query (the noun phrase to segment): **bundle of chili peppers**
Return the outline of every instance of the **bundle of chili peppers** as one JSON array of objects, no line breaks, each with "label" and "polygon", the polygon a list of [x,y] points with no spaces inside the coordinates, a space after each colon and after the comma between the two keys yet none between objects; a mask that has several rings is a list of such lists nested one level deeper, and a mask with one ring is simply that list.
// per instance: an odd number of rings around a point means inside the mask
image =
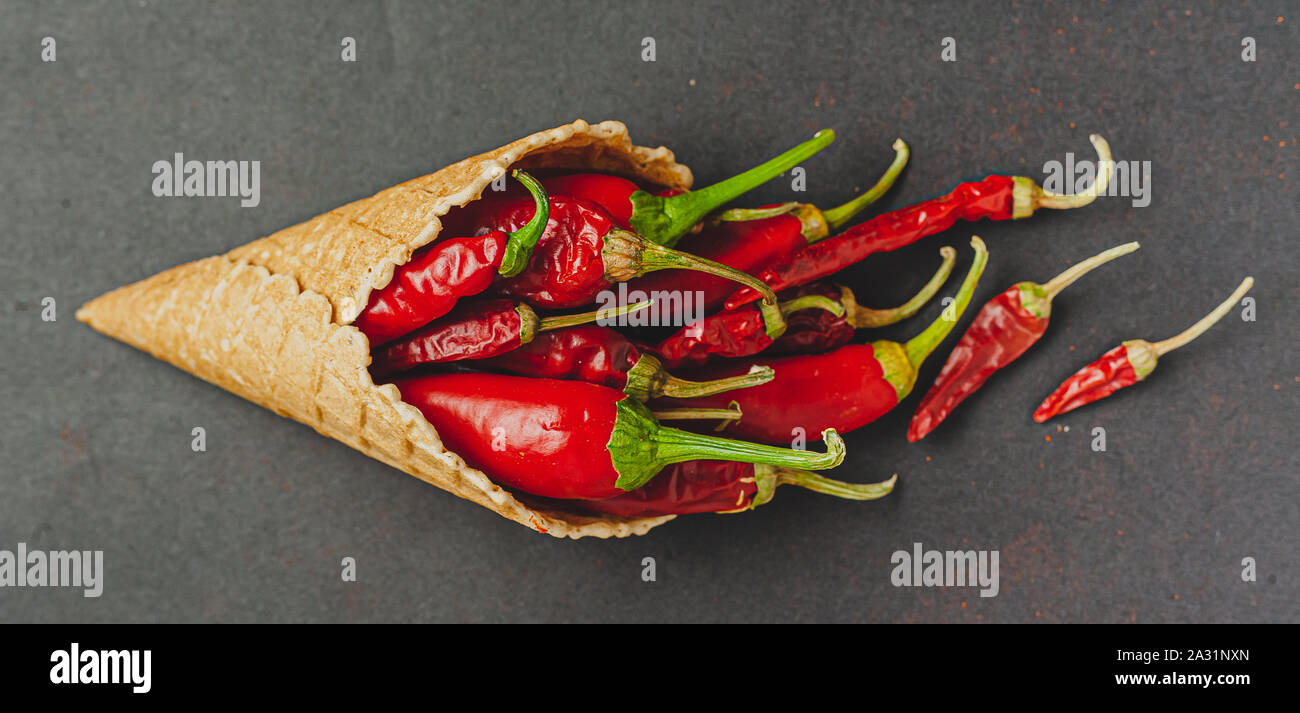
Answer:
[{"label": "bundle of chili peppers", "polygon": [[[897,479],[855,485],[816,474],[844,461],[841,434],[877,420],[911,392],[923,360],[943,342],[972,300],[989,254],[980,238],[970,238],[975,255],[957,295],[933,323],[908,342],[856,342],[859,331],[895,323],[919,313],[948,280],[957,252],[945,246],[939,269],[915,295],[896,308],[868,309],[830,276],[876,252],[896,249],[965,220],[1026,218],[1039,208],[1067,209],[1087,205],[1106,189],[1112,169],[1108,144],[1099,136],[1090,137],[1102,162],[1091,189],[1068,197],[1045,191],[1028,178],[996,175],[958,186],[943,196],[882,214],[835,234],[892,187],[910,157],[906,143],[895,141],[895,160],[874,187],[839,207],[824,210],[799,202],[722,210],[734,198],[812,157],[835,138],[827,132],[733,178],[694,192],[663,191],[616,176],[585,173],[532,177],[516,170],[521,187],[456,209],[443,218],[443,235],[399,268],[388,286],[375,292],[355,326],[371,338],[373,376],[391,381],[440,433],[447,446],[502,485],[575,511],[629,517],[746,510],[770,501],[777,485],[790,484],[847,499],[870,500],[890,493]],[[920,440],[996,371],[1022,355],[1046,330],[1052,297],[1090,269],[1138,248],[1132,242],[1082,262],[1045,284],[1017,283],[984,306],[964,334],[914,416],[908,439]],[[1145,377],[1160,355],[1192,338],[1185,335],[1153,345],[1130,341],[1065,383],[1034,415],[1041,421]],[[689,294],[705,311],[667,335],[621,329],[620,314]],[[617,310],[588,311],[615,283],[646,300]],[[803,450],[803,439],[824,441],[824,453]],[[660,424],[682,420],[684,430]]]}]

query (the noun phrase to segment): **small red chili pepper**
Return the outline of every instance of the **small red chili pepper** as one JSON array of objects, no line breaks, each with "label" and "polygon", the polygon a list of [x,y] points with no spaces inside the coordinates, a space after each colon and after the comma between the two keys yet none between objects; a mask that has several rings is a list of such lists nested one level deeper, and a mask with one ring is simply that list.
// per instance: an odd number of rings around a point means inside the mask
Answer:
[{"label": "small red chili pepper", "polygon": [[826,454],[786,449],[692,433],[660,425],[643,403],[615,389],[588,383],[479,373],[451,373],[395,381],[404,401],[418,408],[440,436],[445,446],[500,484],[540,496],[567,499],[607,499],[641,487],[670,464],[699,459],[730,460],[818,470],[836,467],[844,460],[844,441],[832,430],[823,434],[827,447]]},{"label": "small red chili pepper", "polygon": [[694,191],[655,195],[641,189],[632,181],[615,176],[587,173],[551,177],[544,180],[547,190],[554,194],[589,200],[603,207],[620,227],[631,229],[652,243],[671,246],[713,211],[743,194],[793,168],[831,144],[835,138],[834,132],[828,129],[818,132],[813,138],[752,169],[710,186]]},{"label": "small red chili pepper", "polygon": [[1192,341],[1212,326],[1231,310],[1253,286],[1253,278],[1247,276],[1227,300],[1220,304],[1215,310],[1188,329],[1173,337],[1153,344],[1143,340],[1129,340],[1102,355],[1098,360],[1076,372],[1043,401],[1033,415],[1035,421],[1041,423],[1053,417],[1105,397],[1118,390],[1144,380],[1156,368],[1159,357]]},{"label": "small red chili pepper", "polygon": [[731,378],[705,382],[688,381],[669,374],[658,358],[641,350],[618,331],[598,325],[581,325],[538,334],[536,338],[512,351],[477,363],[477,367],[528,376],[583,381],[616,388],[642,401],[665,395],[682,398],[710,395],[766,383],[773,378],[773,371],[765,369]]},{"label": "small red chili pepper", "polygon": [[366,334],[372,346],[385,343],[410,332],[442,316],[453,309],[460,298],[481,293],[489,287],[497,274],[514,274],[527,265],[532,249],[540,238],[549,216],[549,205],[546,193],[536,179],[521,171],[515,171],[514,175],[532,195],[535,207],[533,218],[512,232],[493,231],[479,237],[454,238],[440,241],[418,253],[396,270],[388,285],[371,293],[367,308],[352,324]]},{"label": "small red chili pepper", "polygon": [[[960,184],[947,195],[877,216],[838,235],[808,246],[785,261],[758,274],[758,278],[778,291],[823,278],[865,258],[873,253],[898,249],[919,239],[948,229],[958,220],[1006,220],[1028,217],[1038,208],[1066,209],[1085,206],[1106,190],[1113,167],[1109,146],[1103,138],[1095,134],[1090,137],[1099,155],[1099,172],[1093,185],[1086,191],[1072,195],[1059,195],[1046,191],[1026,177],[993,175],[978,182]],[[756,299],[761,295],[742,287],[726,301],[726,307],[733,308]]]},{"label": "small red chili pepper", "polygon": [[859,305],[853,292],[849,288],[820,281],[790,290],[780,296],[811,294],[818,294],[837,299],[845,308],[843,316],[823,309],[807,309],[787,315],[787,331],[768,348],[770,354],[803,354],[829,351],[850,342],[857,329],[881,327],[891,325],[915,315],[940,289],[950,274],[955,261],[956,251],[946,245],[940,251],[942,259],[941,266],[917,294],[900,306],[888,309],[873,309]]},{"label": "small red chili pepper", "polygon": [[1138,242],[1131,242],[1103,252],[1077,264],[1042,285],[1031,282],[1018,282],[991,300],[981,309],[950,354],[935,382],[920,403],[909,426],[908,441],[917,442],[940,424],[962,401],[979,389],[992,374],[1017,359],[1042,337],[1049,325],[1052,299],[1064,289],[1088,272],[1116,258],[1136,251],[1140,247]]},{"label": "small red chili pepper", "polygon": [[[651,348],[669,369],[675,369],[685,366],[699,366],[716,359],[745,357],[756,354],[773,344],[785,332],[785,315],[808,309],[822,309],[838,315],[844,314],[844,307],[840,302],[821,295],[806,295],[778,304],[776,319],[771,318],[769,311],[751,308],[747,306],[710,315],[687,325]],[[774,321],[779,322],[781,328],[775,331],[770,327]]]},{"label": "small red chili pepper", "polygon": [[538,332],[544,332],[612,317],[649,306],[649,301],[614,309],[603,309],[585,313],[541,318],[527,305],[507,299],[489,299],[463,303],[443,318],[410,335],[381,347],[372,354],[371,374],[378,377],[422,365],[473,359],[486,359],[512,351],[532,341]]},{"label": "small red chili pepper", "polygon": [[[527,300],[534,306],[557,309],[585,306],[596,300],[599,293],[613,285],[656,270],[671,269],[691,270],[720,276],[763,291],[764,297],[775,303],[775,295],[755,278],[727,266],[649,242],[635,233],[616,227],[606,212],[592,201],[564,196],[551,196],[549,202],[549,215],[543,234],[535,246],[527,270],[498,282],[502,292]],[[443,227],[458,233],[515,229],[533,219],[537,211],[533,202],[524,199],[494,198],[475,201],[448,218]]]},{"label": "small red chili pepper", "polygon": [[[715,261],[749,274],[756,273],[780,262],[810,244],[828,236],[831,229],[838,229],[889,190],[907,162],[909,154],[908,146],[900,139],[895,142],[896,156],[891,166],[871,189],[843,205],[824,211],[810,204],[786,203],[754,209],[732,209],[721,214],[717,222],[704,228],[700,233],[686,236],[677,247],[682,251]],[[716,312],[736,289],[734,282],[717,277],[681,271],[668,270],[654,273],[629,281],[628,289],[652,294],[657,291],[668,293],[701,293],[705,311]]]},{"label": "small red chili pepper", "polygon": [[777,486],[785,484],[796,485],[821,493],[852,500],[875,500],[892,492],[898,475],[882,482],[869,484],[853,484],[826,478],[810,471],[729,461],[696,460],[670,465],[658,474],[645,486],[609,499],[578,501],[571,503],[588,512],[627,517],[649,517],[707,512],[730,513],[747,511],[771,501]]},{"label": "small red chili pepper", "polygon": [[[882,340],[869,344],[850,344],[824,354],[762,358],[754,363],[774,368],[775,378],[767,384],[718,396],[686,400],[661,399],[653,405],[665,407],[679,406],[713,408],[722,400],[735,400],[744,416],[727,424],[727,434],[765,442],[788,442],[799,428],[810,434],[827,427],[843,433],[865,426],[888,412],[912,391],[920,365],[951,331],[969,303],[987,261],[987,249],[977,236],[970,239],[976,255],[953,304],[933,323],[906,344]],[[732,375],[741,367],[729,364],[705,369],[695,374],[700,378],[718,378]]]}]

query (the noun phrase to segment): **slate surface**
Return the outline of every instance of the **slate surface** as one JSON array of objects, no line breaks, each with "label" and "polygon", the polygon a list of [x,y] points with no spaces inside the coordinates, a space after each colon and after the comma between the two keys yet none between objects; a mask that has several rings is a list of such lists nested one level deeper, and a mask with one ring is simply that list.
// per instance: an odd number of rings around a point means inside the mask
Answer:
[{"label": "slate surface", "polygon": [[[71,590],[0,588],[0,620],[47,622],[551,621],[1180,622],[1297,621],[1297,455],[1296,267],[1298,17],[1277,18],[1281,4],[1228,7],[1138,4],[596,3],[340,3],[164,5],[144,1],[100,4],[5,2],[0,10],[3,68],[0,289],[0,404],[0,548],[104,549],[104,596],[90,600]],[[99,335],[73,320],[75,306],[105,291],[191,259],[205,257],[492,146],[576,118],[625,120],[640,143],[669,145],[705,185],[781,150],[822,126],[839,131],[836,146],[807,163],[808,193],[792,194],[787,179],[764,186],[748,204],[800,198],[831,206],[867,186],[887,164],[896,135],[912,143],[913,163],[880,209],[899,207],[945,191],[958,180],[1003,171],[1043,178],[1043,161],[1090,155],[1087,133],[1103,132],[1118,158],[1152,162],[1151,205],[1140,209],[1118,196],[1073,213],[963,227],[861,265],[845,278],[868,304],[896,303],[926,279],[941,244],[959,245],[965,271],[970,233],[985,237],[993,255],[977,301],[1021,279],[1045,280],[1073,262],[1120,242],[1140,239],[1144,249],[1085,278],[1058,300],[1049,335],[920,445],[904,441],[916,398],[850,439],[850,460],[835,474],[859,482],[901,474],[898,491],[877,503],[850,503],[784,488],[773,503],[746,516],[688,516],[635,540],[561,542],[514,525]],[[1124,338],[1169,336],[1209,311],[1248,273],[1255,277],[1256,322],[1233,315],[1129,392],[1041,427],[1028,418],[1036,403],[1066,375]],[[181,151],[190,158],[261,160],[261,206],[242,209],[234,199],[170,199],[151,196],[151,164]],[[931,550],[986,549],[1000,552],[1000,594],[982,599],[974,589],[892,587],[890,555],[918,543]],[[904,339],[938,314],[937,306],[878,337]],[[359,582],[341,582],[339,561],[356,557]],[[190,451],[191,427],[206,427],[208,452]],[[356,38],[358,62],[340,61],[341,37]],[[942,355],[925,364],[917,390],[926,388],[942,364]],[[57,39],[57,62],[40,62],[42,37]],[[944,37],[955,38],[958,62],[939,61]],[[656,557],[657,582],[641,581],[643,557]],[[57,322],[41,321],[42,298],[56,298]],[[1243,557],[1256,558],[1257,582],[1242,582]],[[1106,429],[1107,451],[1091,451],[1092,428]],[[656,39],[656,62],[641,61],[643,37]],[[1257,62],[1242,61],[1242,38],[1255,38]]]}]

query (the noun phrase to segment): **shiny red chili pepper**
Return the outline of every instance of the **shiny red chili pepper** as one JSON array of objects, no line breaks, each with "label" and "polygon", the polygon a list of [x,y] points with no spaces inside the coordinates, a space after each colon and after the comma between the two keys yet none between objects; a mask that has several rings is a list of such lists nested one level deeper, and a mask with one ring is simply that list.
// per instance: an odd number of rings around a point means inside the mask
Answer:
[{"label": "shiny red chili pepper", "polygon": [[[686,236],[677,247],[682,251],[712,260],[751,275],[776,264],[810,244],[826,237],[831,229],[839,228],[888,191],[906,164],[909,154],[908,146],[900,139],[895,142],[896,157],[888,170],[872,188],[843,205],[824,211],[810,204],[786,203],[754,209],[733,209],[722,213],[717,223],[706,227],[699,233]],[[640,290],[652,296],[655,292],[686,294],[700,293],[705,311],[715,312],[737,288],[734,282],[718,277],[668,269],[629,281],[628,290]],[[562,184],[554,188],[562,192]]]},{"label": "shiny red chili pepper", "polygon": [[645,486],[610,499],[577,501],[570,504],[588,512],[626,517],[648,517],[706,512],[730,513],[746,511],[771,501],[777,485],[792,484],[818,492],[852,500],[871,500],[883,497],[891,492],[897,479],[897,474],[884,482],[868,484],[852,484],[825,478],[810,471],[729,461],[696,460],[670,465],[658,474]]},{"label": "shiny red chili pepper", "polygon": [[[923,360],[942,342],[967,307],[987,262],[987,252],[982,241],[974,236],[971,241],[977,254],[952,306],[923,332],[905,344],[882,340],[869,344],[851,344],[823,354],[760,358],[753,363],[774,368],[775,378],[767,384],[722,395],[685,400],[662,399],[653,403],[657,407],[716,408],[719,402],[736,402],[743,416],[726,424],[725,431],[730,435],[766,442],[789,442],[799,429],[808,435],[828,426],[844,433],[866,425],[885,414],[910,393]],[[718,378],[732,375],[747,366],[724,364],[694,372],[698,378]]]},{"label": "shiny red chili pepper", "polygon": [[993,373],[1014,361],[1039,340],[1049,324],[1052,300],[1060,292],[1092,269],[1138,249],[1139,243],[1131,242],[1103,252],[1079,263],[1042,285],[1031,282],[1017,283],[991,300],[981,309],[950,354],[938,377],[919,405],[909,427],[908,441],[917,442],[940,424],[962,401],[979,389]]},{"label": "shiny red chili pepper", "polygon": [[[758,278],[776,290],[780,291],[825,277],[865,258],[873,253],[897,249],[924,237],[946,230],[960,220],[1005,220],[1028,217],[1038,208],[1068,209],[1087,205],[1106,189],[1113,167],[1108,144],[1097,134],[1090,137],[1099,155],[1100,171],[1092,187],[1084,192],[1072,195],[1058,195],[1044,190],[1027,177],[994,175],[977,182],[960,184],[947,195],[877,216],[838,235],[808,246],[778,265],[759,273]],[[729,309],[759,298],[759,294],[742,287],[725,302]]]},{"label": "shiny red chili pepper", "polygon": [[[785,330],[785,316],[803,310],[816,308],[843,315],[844,309],[840,302],[820,295],[805,295],[777,305],[777,316],[774,320],[768,311],[747,306],[710,315],[687,325],[651,348],[669,369],[675,369],[684,366],[699,366],[716,359],[744,357],[759,353],[771,345]],[[773,330],[770,325],[774,322],[780,323],[780,330]]]},{"label": "shiny red chili pepper", "polygon": [[1033,415],[1035,421],[1041,423],[1055,416],[1103,398],[1120,389],[1137,383],[1147,378],[1157,365],[1159,357],[1192,341],[1225,316],[1253,286],[1253,278],[1247,276],[1227,300],[1220,304],[1214,311],[1180,334],[1154,344],[1143,340],[1129,340],[1102,355],[1098,360],[1076,372],[1043,401]]},{"label": "shiny red chili pepper", "polygon": [[639,488],[670,464],[699,459],[732,460],[819,470],[836,467],[844,458],[844,442],[832,431],[825,432],[827,454],[798,451],[692,433],[660,425],[643,403],[613,388],[579,382],[477,373],[453,373],[417,377],[395,381],[404,401],[418,408],[440,436],[444,445],[500,484],[539,496],[566,499],[606,499]]},{"label": "shiny red chili pepper", "polygon": [[543,182],[551,193],[589,200],[599,205],[623,228],[631,229],[652,243],[671,246],[717,208],[794,167],[834,142],[835,134],[830,130],[821,130],[811,139],[756,167],[733,177],[699,190],[655,195],[641,189],[632,181],[614,176],[587,173],[550,177]]},{"label": "shiny red chili pepper", "polygon": [[366,334],[372,345],[387,343],[442,316],[453,309],[460,298],[479,294],[488,288],[499,273],[508,274],[526,265],[533,248],[542,235],[549,213],[549,205],[545,192],[534,178],[518,170],[513,174],[531,192],[535,207],[533,219],[511,232],[493,231],[479,237],[465,237],[442,240],[417,253],[406,263],[396,269],[388,285],[371,293],[367,307],[352,324]]},{"label": "shiny red chili pepper", "polygon": [[[718,263],[650,243],[635,233],[616,227],[606,212],[590,200],[553,195],[549,201],[549,217],[526,270],[498,282],[501,291],[526,300],[535,306],[560,309],[589,305],[612,285],[655,270],[672,269],[691,270],[722,276],[741,284],[763,289],[765,296],[775,301],[774,294],[753,277]],[[465,206],[445,221],[444,228],[457,232],[508,230],[529,222],[536,215],[536,205],[525,199],[495,198],[478,200]]]},{"label": "shiny red chili pepper", "polygon": [[788,298],[810,294],[818,294],[838,300],[845,307],[843,316],[823,309],[806,309],[787,315],[787,331],[769,347],[768,352],[775,354],[803,354],[829,351],[850,342],[857,329],[888,326],[913,316],[936,294],[951,273],[956,253],[953,248],[946,246],[940,250],[942,265],[917,294],[900,306],[888,309],[873,309],[859,305],[853,292],[848,288],[821,281],[788,290],[780,296]]},{"label": "shiny red chili pepper", "polygon": [[709,395],[757,385],[771,380],[773,375],[770,369],[762,369],[736,377],[708,382],[698,382],[681,379],[668,373],[658,358],[641,350],[619,331],[598,325],[581,325],[538,334],[532,341],[504,354],[481,361],[475,367],[527,376],[583,381],[600,384],[621,390],[642,401],[661,396],[688,397]]}]

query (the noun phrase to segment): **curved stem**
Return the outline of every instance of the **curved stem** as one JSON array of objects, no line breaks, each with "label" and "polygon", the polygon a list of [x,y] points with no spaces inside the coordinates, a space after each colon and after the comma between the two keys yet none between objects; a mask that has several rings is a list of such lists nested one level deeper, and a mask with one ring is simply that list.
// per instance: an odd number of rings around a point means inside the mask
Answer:
[{"label": "curved stem", "polygon": [[1042,286],[1048,300],[1052,299],[1062,290],[1092,270],[1116,258],[1133,252],[1140,248],[1140,244],[1134,241],[1106,250],[1071,267],[1058,275]]},{"label": "curved stem", "polygon": [[670,420],[719,420],[732,421],[739,420],[743,417],[743,413],[738,403],[733,401],[734,408],[719,409],[699,408],[691,408],[656,410],[651,412],[659,421]]},{"label": "curved stem", "polygon": [[773,474],[776,478],[776,485],[788,484],[794,485],[820,493],[851,500],[868,500],[877,499],[891,493],[898,478],[896,473],[888,480],[876,483],[864,484],[856,484],[830,479],[808,471],[778,467]]},{"label": "curved stem", "polygon": [[769,366],[756,366],[749,373],[707,381],[694,381],[679,378],[670,374],[665,374],[661,395],[674,398],[691,398],[707,396],[760,385],[770,382],[775,378],[775,371]]},{"label": "curved stem", "polygon": [[972,236],[971,245],[975,252],[975,256],[967,275],[957,294],[954,302],[951,306],[951,320],[947,307],[944,313],[920,334],[907,342],[904,347],[907,358],[914,370],[918,370],[925,358],[944,340],[963,313],[971,300],[978,281],[987,263],[988,253],[983,241],[978,236]]},{"label": "curved stem", "polygon": [[1092,185],[1084,192],[1067,195],[1053,193],[1036,186],[1034,202],[1037,207],[1056,209],[1072,209],[1088,205],[1108,187],[1114,168],[1110,147],[1104,138],[1097,134],[1093,134],[1089,137],[1098,155],[1098,173]]},{"label": "curved stem", "polygon": [[806,295],[780,303],[779,308],[782,313],[786,314],[805,309],[819,308],[830,312],[837,317],[842,316],[846,313],[844,304],[821,295]]},{"label": "curved stem", "polygon": [[789,170],[824,149],[835,140],[833,130],[825,129],[816,133],[813,138],[745,172],[701,189],[668,197],[654,196],[642,190],[632,193],[633,215],[629,223],[631,227],[651,241],[660,244],[672,244],[710,213],[741,195]]},{"label": "curved stem", "polygon": [[801,204],[797,202],[787,202],[763,208],[736,208],[725,211],[718,215],[717,220],[724,222],[743,222],[770,218],[789,213],[799,208]]},{"label": "curved stem", "polygon": [[1254,282],[1252,277],[1246,277],[1232,294],[1209,314],[1180,334],[1152,345],[1157,355],[1161,356],[1190,342],[1198,337],[1225,316],[1242,298],[1252,287]]},{"label": "curved stem", "polygon": [[687,432],[669,427],[661,427],[655,437],[658,457],[667,463],[673,463],[699,459],[726,460],[818,470],[830,469],[842,463],[846,452],[843,440],[834,429],[828,429],[822,433],[827,449],[826,453],[790,449]]},{"label": "curved stem", "polygon": [[[765,301],[771,304],[776,304],[776,295],[769,286],[757,278],[716,261],[657,245],[643,240],[642,251],[640,257],[640,273],[664,269],[684,269],[702,272],[725,278],[751,288],[761,293]],[[605,240],[609,244],[609,234]]]},{"label": "curved stem", "polygon": [[529,174],[516,168],[511,175],[525,186],[534,199],[536,205],[534,216],[520,229],[510,233],[498,273],[505,277],[514,277],[525,269],[530,261],[533,249],[542,236],[549,219],[549,198],[541,183]]},{"label": "curved stem", "polygon": [[604,308],[583,313],[545,317],[539,320],[536,332],[550,331],[567,327],[585,324],[599,320],[604,320],[628,314],[648,307],[654,302],[653,298],[648,300],[614,308]]},{"label": "curved stem", "polygon": [[823,211],[826,221],[832,229],[838,228],[849,221],[862,210],[873,203],[889,190],[909,160],[910,148],[900,137],[892,145],[897,154],[890,166],[873,187],[861,195],[838,207]]},{"label": "curved stem", "polygon": [[944,246],[940,251],[942,261],[940,267],[926,284],[913,297],[903,304],[891,309],[875,309],[863,307],[858,304],[851,290],[845,287],[843,301],[849,306],[847,322],[856,329],[863,328],[877,328],[894,324],[915,315],[933,297],[946,281],[950,275],[955,262],[956,251],[951,246]]}]

